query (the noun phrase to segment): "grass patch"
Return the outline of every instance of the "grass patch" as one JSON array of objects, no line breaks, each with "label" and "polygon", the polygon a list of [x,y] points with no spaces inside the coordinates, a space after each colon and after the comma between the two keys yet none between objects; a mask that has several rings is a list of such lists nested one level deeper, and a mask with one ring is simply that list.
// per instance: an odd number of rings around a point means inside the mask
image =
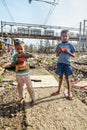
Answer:
[{"label": "grass patch", "polygon": [[2,75],[1,77],[0,75],[0,83],[2,83],[3,79]]},{"label": "grass patch", "polygon": [[57,58],[51,58],[53,59],[48,59],[47,62],[50,63],[56,63],[57,62]]}]

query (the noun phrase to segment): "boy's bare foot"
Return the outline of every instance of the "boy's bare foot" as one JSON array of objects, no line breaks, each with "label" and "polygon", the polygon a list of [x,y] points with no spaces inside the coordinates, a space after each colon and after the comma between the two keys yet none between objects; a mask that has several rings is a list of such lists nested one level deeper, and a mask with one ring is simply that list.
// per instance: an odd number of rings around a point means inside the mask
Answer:
[{"label": "boy's bare foot", "polygon": [[54,91],[51,95],[51,96],[55,96],[61,93],[58,91],[55,92]]},{"label": "boy's bare foot", "polygon": [[65,97],[70,100],[73,100],[74,98],[73,94],[72,93],[71,91],[69,95],[68,92],[67,88],[66,90],[65,88],[64,93]]},{"label": "boy's bare foot", "polygon": [[72,92],[68,97],[69,100],[73,100],[74,99],[74,95],[73,97]]},{"label": "boy's bare foot", "polygon": [[30,102],[30,106],[34,106],[35,102],[36,101],[32,100]]}]

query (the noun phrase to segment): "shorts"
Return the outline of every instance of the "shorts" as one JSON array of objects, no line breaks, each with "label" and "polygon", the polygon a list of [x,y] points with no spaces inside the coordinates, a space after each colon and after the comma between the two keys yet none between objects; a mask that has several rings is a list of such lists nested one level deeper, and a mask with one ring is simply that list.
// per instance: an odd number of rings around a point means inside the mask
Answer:
[{"label": "shorts", "polygon": [[63,75],[68,76],[73,74],[71,65],[69,64],[59,63],[58,62],[57,67],[55,71],[55,73],[61,76]]}]

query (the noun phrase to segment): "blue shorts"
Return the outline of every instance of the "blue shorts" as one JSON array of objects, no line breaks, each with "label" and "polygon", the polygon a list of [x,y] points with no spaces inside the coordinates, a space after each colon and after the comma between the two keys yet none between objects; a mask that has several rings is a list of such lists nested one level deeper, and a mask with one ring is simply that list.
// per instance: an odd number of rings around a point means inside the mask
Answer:
[{"label": "blue shorts", "polygon": [[62,63],[58,63],[57,66],[56,71],[55,69],[55,73],[61,76],[64,75],[68,76],[73,74],[71,65]]}]

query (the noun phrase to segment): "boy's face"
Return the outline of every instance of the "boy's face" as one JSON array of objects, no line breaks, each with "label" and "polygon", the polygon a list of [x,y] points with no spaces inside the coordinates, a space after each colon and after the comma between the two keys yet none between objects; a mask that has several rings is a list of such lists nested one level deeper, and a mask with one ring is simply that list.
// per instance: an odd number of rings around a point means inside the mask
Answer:
[{"label": "boy's face", "polygon": [[24,53],[25,50],[23,45],[17,45],[15,48],[16,52],[19,54]]},{"label": "boy's face", "polygon": [[64,32],[61,36],[61,41],[65,43],[69,40],[69,34],[65,33]]}]

